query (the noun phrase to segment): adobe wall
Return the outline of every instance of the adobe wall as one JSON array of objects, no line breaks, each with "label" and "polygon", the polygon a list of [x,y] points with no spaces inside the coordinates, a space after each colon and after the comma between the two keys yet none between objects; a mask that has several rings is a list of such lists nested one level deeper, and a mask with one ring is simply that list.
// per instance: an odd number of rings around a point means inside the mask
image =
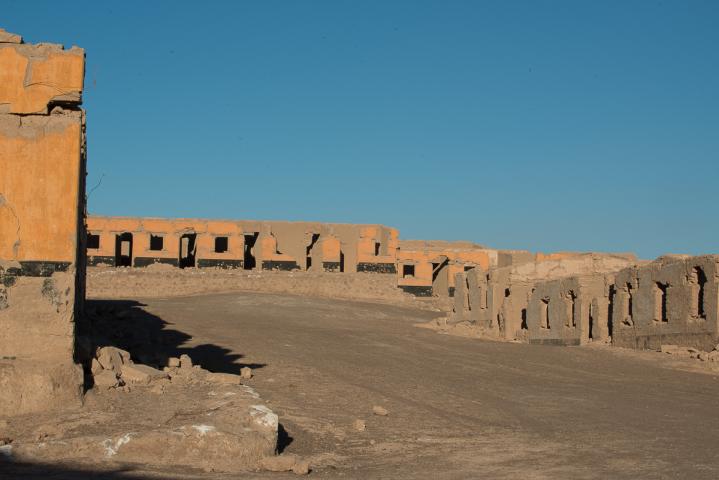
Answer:
[{"label": "adobe wall", "polygon": [[[514,266],[492,268],[488,272],[478,268],[456,274],[455,300],[450,322],[468,321],[480,327],[487,337],[508,340],[536,341],[540,343],[562,343],[565,335],[554,336],[561,331],[555,328],[548,336],[532,327],[535,318],[533,314],[539,298],[561,296],[560,292],[573,291],[575,296],[596,294],[596,276],[604,283],[604,275],[634,264],[636,260],[632,255],[590,254],[557,255],[548,261],[543,255],[540,261],[524,262]],[[576,311],[589,311],[585,304],[575,305]],[[582,277],[578,285],[572,284],[572,277]],[[601,295],[597,294],[595,303],[602,304]],[[600,316],[597,305],[592,312],[595,316]],[[564,343],[575,343],[574,336],[569,335],[572,339]],[[601,327],[597,327],[596,335],[600,335]],[[584,296],[580,296],[578,302],[584,302]],[[597,323],[602,321],[597,317]]]},{"label": "adobe wall", "polygon": [[612,302],[612,313],[614,321],[613,345],[643,349],[658,349],[663,344],[673,344],[711,351],[719,340],[719,320],[717,315],[719,296],[719,255],[691,257],[662,257],[651,263],[623,270],[617,274],[614,286],[616,292]]},{"label": "adobe wall", "polygon": [[[88,220],[88,234],[99,243],[88,245],[88,265],[106,264],[116,266],[146,267],[158,262],[179,267],[185,266],[277,270],[322,270],[332,272],[362,272],[395,273],[398,230],[380,225],[335,224],[311,222],[251,221],[227,221],[219,220],[136,218],[90,216]],[[182,261],[189,253],[193,257],[191,262]],[[156,238],[153,246],[151,236]]]},{"label": "adobe wall", "polygon": [[32,45],[24,44],[19,36],[0,30],[0,402],[3,414],[11,415],[80,404],[83,381],[82,369],[75,361],[75,336],[84,301],[84,235],[85,117],[80,107],[84,73],[84,50],[74,47],[65,51],[61,45],[44,44]]},{"label": "adobe wall", "polygon": [[421,241],[413,240],[399,242],[400,247],[397,259],[398,286],[406,292],[419,296],[436,296],[445,297],[454,295],[456,274],[477,267],[486,270],[497,265],[499,251],[468,242]]}]

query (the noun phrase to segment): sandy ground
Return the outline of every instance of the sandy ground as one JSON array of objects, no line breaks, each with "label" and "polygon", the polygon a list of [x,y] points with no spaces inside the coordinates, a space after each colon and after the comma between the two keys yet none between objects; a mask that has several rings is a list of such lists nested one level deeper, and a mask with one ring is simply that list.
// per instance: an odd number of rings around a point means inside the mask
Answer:
[{"label": "sandy ground", "polygon": [[[101,268],[90,273],[90,292],[112,291],[114,298],[89,300],[89,309],[128,310],[127,317],[149,326],[167,356],[186,353],[208,370],[235,373],[243,366],[253,367],[254,377],[248,382],[281,418],[280,450],[310,459],[314,469],[309,478],[388,479],[433,478],[553,479],[668,478],[719,479],[719,457],[715,454],[719,438],[719,376],[697,361],[654,352],[636,352],[598,345],[587,347],[557,347],[486,341],[423,329],[444,314],[400,301],[391,306],[386,292],[380,302],[362,302],[302,295],[241,291],[217,294],[199,294],[188,279],[171,277],[178,286],[172,293],[194,288],[192,296],[129,297],[128,292],[139,292],[149,279],[136,279],[130,271],[116,274],[120,282],[100,288],[92,283],[106,278]],[[101,473],[53,465],[14,465],[16,478],[236,478],[216,474],[154,471],[137,465],[115,466]],[[291,474],[249,473],[241,478],[298,478]],[[373,407],[382,406],[390,413],[384,417],[373,413]],[[367,427],[360,432],[353,423],[361,419]],[[323,297],[333,292],[316,287]],[[168,291],[158,283],[154,292]]]},{"label": "sandy ground", "polygon": [[[179,331],[186,340],[172,351],[186,352],[209,369],[233,371],[244,365],[252,365],[256,376],[250,381],[280,418],[286,433],[281,445],[285,451],[311,458],[314,467],[311,478],[448,478],[548,479],[661,478],[715,479],[719,474],[716,446],[719,442],[719,418],[716,414],[719,376],[677,370],[662,354],[618,353],[610,349],[536,346],[484,341],[438,334],[415,326],[436,317],[437,313],[386,305],[273,294],[231,293],[144,301],[145,306],[133,306],[166,323],[167,335],[176,338]],[[389,410],[389,416],[378,416],[371,413],[376,404]],[[366,431],[358,431],[352,427],[357,418],[366,421]],[[293,478],[282,474],[256,474],[257,478]]]}]

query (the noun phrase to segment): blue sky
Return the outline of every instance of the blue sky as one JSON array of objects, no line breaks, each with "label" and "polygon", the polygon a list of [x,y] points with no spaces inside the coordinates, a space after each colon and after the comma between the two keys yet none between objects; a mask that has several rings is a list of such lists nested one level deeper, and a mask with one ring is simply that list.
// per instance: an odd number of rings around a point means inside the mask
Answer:
[{"label": "blue sky", "polygon": [[178,1],[68,2],[0,0],[0,26],[32,41],[84,46],[87,56],[85,104],[89,135],[88,190],[102,180],[89,199],[90,213],[114,215],[278,219],[387,224],[399,228],[403,238],[469,240],[499,248],[523,248],[542,251],[565,250],[632,251],[647,259],[663,253],[719,253],[716,189],[719,178],[719,1],[290,1],[184,2]]}]

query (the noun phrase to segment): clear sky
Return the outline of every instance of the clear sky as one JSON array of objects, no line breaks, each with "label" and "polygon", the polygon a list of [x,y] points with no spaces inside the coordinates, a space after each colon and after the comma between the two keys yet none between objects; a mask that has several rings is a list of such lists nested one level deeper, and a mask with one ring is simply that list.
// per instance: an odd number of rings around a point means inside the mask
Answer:
[{"label": "clear sky", "polygon": [[438,1],[126,1],[121,2],[0,0],[0,26],[32,41],[82,45],[87,53],[85,106],[88,112],[89,155],[88,191],[103,179],[89,198],[90,213],[116,215],[306,220],[386,224],[399,228],[403,238],[470,240],[501,249],[633,251],[645,259],[664,253],[719,253],[719,219],[716,214],[719,173],[719,1]]}]

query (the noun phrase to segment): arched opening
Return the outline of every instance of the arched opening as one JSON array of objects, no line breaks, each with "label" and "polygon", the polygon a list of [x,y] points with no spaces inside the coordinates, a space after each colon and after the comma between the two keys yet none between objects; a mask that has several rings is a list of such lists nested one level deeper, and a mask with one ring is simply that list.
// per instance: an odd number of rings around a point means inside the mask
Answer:
[{"label": "arched opening", "polygon": [[116,235],[115,262],[115,267],[128,267],[132,266],[133,238],[132,233],[124,232]]}]

